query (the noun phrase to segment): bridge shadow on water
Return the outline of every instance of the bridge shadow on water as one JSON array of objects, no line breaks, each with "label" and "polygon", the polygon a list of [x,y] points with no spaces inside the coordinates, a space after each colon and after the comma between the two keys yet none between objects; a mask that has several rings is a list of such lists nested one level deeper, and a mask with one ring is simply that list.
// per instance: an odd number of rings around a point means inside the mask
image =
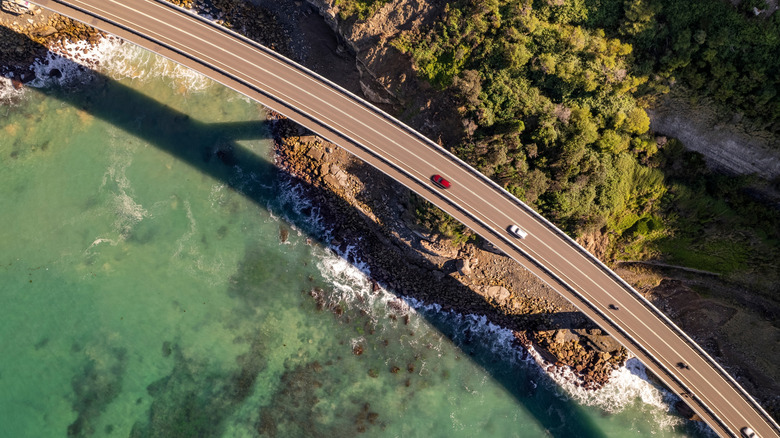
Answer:
[{"label": "bridge shadow on water", "polygon": [[[89,113],[140,138],[193,167],[203,174],[227,185],[262,207],[266,207],[277,194],[275,187],[242,184],[237,175],[256,175],[273,178],[285,177],[273,164],[237,143],[239,139],[268,138],[270,129],[267,122],[205,124],[107,77],[94,72],[94,81],[87,89],[75,90],[52,86],[38,91]],[[473,360],[486,370],[509,391],[520,404],[553,436],[563,438],[575,437],[596,438],[605,435],[576,403],[547,389],[556,385],[535,366],[512,366],[491,351],[491,346],[478,341],[471,333],[458,332],[444,315],[429,314],[425,315],[429,322],[454,342]],[[554,316],[531,322],[532,316],[517,318],[514,322],[518,327],[534,325],[539,329],[557,329],[572,318]],[[474,300],[474,292],[448,275],[441,281],[456,294]],[[311,195],[340,201],[334,194],[298,180]],[[413,263],[431,271],[440,269],[421,257]],[[485,303],[483,314],[491,319],[491,307]],[[296,222],[297,227],[306,230],[308,225]]]}]

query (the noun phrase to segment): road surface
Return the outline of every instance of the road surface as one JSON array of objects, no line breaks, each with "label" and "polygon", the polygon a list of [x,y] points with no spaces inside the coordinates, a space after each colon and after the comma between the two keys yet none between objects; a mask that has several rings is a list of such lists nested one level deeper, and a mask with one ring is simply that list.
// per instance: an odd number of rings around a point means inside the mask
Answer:
[{"label": "road surface", "polygon": [[[121,37],[198,71],[285,115],[378,168],[455,217],[543,280],[619,341],[676,393],[721,436],[740,436],[740,429],[748,425],[762,437],[780,437],[780,429],[750,396],[697,345],[659,311],[617,276],[563,233],[535,212],[473,169],[407,126],[325,79],[265,48],[219,26],[159,0],[35,0],[34,3]],[[438,189],[430,181],[432,174],[440,174],[454,183],[449,190]],[[506,231],[510,224],[517,224],[529,234],[525,239],[517,239]]]}]

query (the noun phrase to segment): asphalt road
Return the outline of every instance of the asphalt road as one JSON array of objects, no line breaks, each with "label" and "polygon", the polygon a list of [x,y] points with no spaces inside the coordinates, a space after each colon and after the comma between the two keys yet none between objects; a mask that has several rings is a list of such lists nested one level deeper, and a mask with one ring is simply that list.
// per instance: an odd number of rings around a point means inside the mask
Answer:
[{"label": "asphalt road", "polygon": [[[285,115],[378,168],[446,211],[488,240],[551,286],[625,346],[689,405],[721,436],[740,436],[741,427],[749,426],[762,437],[780,436],[780,429],[747,393],[694,343],[656,309],[618,277],[547,221],[474,170],[400,122],[315,74],[268,50],[220,27],[158,0],[36,0],[32,2],[124,38],[202,73]],[[438,189],[430,181],[432,174],[441,174],[454,184],[449,190]],[[505,230],[510,224],[517,224],[529,234],[525,240],[517,239]],[[678,367],[682,361],[688,368]]]}]

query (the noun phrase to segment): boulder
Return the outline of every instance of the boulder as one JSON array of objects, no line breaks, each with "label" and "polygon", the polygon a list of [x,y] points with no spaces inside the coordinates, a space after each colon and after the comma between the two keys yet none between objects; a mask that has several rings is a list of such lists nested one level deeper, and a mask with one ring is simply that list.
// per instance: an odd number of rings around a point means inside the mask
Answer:
[{"label": "boulder", "polygon": [[[308,150],[308,154],[313,160],[317,161],[321,160],[325,152],[321,150],[321,149],[312,147]],[[303,142],[303,137],[301,141]]]},{"label": "boulder", "polygon": [[456,262],[456,267],[461,276],[470,276],[472,273],[469,260],[467,259],[458,259]]},{"label": "boulder", "polygon": [[489,286],[486,291],[486,297],[491,298],[497,302],[497,303],[502,304],[506,302],[510,298],[511,294],[506,288],[499,286]]},{"label": "boulder", "polygon": [[587,346],[594,350],[607,353],[612,353],[621,349],[622,345],[613,338],[609,336],[584,333],[579,333]]},{"label": "boulder", "polygon": [[568,342],[572,341],[576,342],[580,340],[580,337],[569,329],[560,329],[554,331],[551,342],[555,344],[563,345]]},{"label": "boulder", "polygon": [[44,38],[50,36],[58,32],[57,29],[52,26],[49,25],[44,27],[37,31],[36,36]]}]

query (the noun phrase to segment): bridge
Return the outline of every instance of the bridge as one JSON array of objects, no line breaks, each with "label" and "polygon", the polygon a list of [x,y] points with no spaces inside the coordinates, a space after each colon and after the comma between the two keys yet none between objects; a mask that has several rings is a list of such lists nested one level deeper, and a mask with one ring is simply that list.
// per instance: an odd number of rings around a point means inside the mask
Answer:
[{"label": "bridge", "polygon": [[[741,437],[741,428],[750,427],[761,437],[780,437],[780,428],[752,397],[698,345],[661,312],[618,276],[551,223],[486,177],[414,130],[365,101],[313,72],[242,36],[162,0],[31,0],[36,4],[118,36],[199,72],[273,109],[350,152],[411,189],[460,221],[526,268],[571,302],[599,326],[620,342],[690,406],[715,432],[724,437]],[[454,185],[445,191],[432,185],[430,179],[433,174],[445,175]],[[514,223],[529,233],[525,239],[518,239],[506,230]]]}]

